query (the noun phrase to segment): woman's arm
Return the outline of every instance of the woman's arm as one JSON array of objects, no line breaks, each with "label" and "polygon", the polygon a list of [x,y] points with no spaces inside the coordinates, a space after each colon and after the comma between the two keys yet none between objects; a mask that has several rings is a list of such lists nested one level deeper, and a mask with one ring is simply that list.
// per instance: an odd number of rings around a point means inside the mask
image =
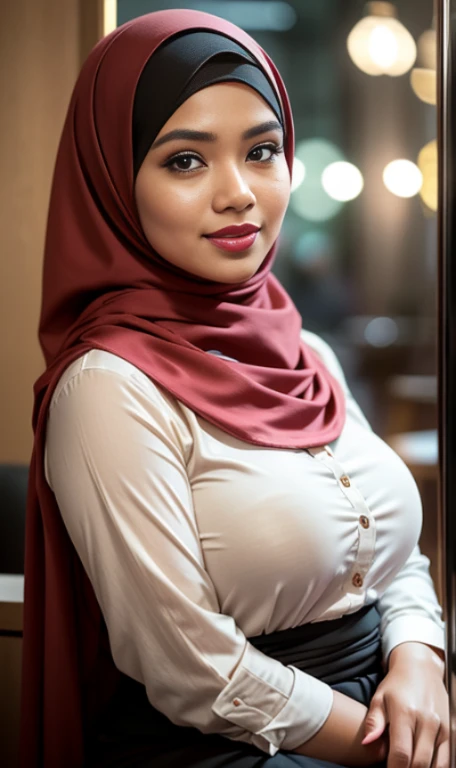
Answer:
[{"label": "woman's arm", "polygon": [[378,606],[381,616],[381,629],[384,661],[386,668],[392,649],[406,642],[419,642],[443,650],[445,646],[444,625],[442,618],[442,610],[438,602],[429,570],[429,559],[421,553],[418,545],[378,601]]},{"label": "woman's arm", "polygon": [[292,667],[288,667],[256,650],[247,640],[231,616],[220,614],[216,591],[204,566],[186,464],[192,449],[191,438],[179,410],[147,378],[127,363],[129,373],[90,367],[90,352],[83,365],[74,366],[65,384],[57,390],[50,409],[47,433],[47,478],[55,494],[65,525],[92,583],[108,629],[114,661],[119,669],[145,685],[150,702],[176,724],[250,743],[272,756],[279,749],[292,749],[313,737],[326,721],[334,699],[331,688],[324,683]]},{"label": "woman's arm", "polygon": [[368,710],[365,706],[335,690],[333,705],[330,715],[320,730],[313,738],[294,750],[296,753],[344,766],[370,766],[384,761],[388,750],[387,739],[384,734],[366,746],[362,743],[365,736],[365,722]]}]

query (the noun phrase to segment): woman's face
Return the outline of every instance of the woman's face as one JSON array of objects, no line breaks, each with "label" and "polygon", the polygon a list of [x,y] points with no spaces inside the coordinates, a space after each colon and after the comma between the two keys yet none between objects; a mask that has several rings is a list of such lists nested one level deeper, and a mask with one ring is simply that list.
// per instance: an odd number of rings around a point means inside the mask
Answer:
[{"label": "woman's face", "polygon": [[[138,173],[135,186],[135,195],[140,220],[146,237],[156,252],[169,262],[199,277],[224,283],[238,283],[246,280],[256,273],[278,236],[290,197],[290,177],[283,149],[283,133],[275,114],[257,92],[243,84],[234,82],[215,84],[195,93],[177,109],[158,134]],[[253,243],[234,241],[233,247],[248,245],[244,250],[227,250],[228,244],[224,237],[218,243],[206,237],[226,226],[249,224],[259,228]],[[186,138],[173,135],[174,131],[186,132]]]}]

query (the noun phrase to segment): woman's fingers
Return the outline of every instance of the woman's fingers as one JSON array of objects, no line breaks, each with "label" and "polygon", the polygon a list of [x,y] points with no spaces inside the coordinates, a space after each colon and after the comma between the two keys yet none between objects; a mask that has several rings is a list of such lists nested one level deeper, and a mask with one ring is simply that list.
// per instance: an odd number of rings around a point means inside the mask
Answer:
[{"label": "woman's fingers", "polygon": [[406,713],[399,711],[395,708],[390,714],[389,719],[389,751],[387,763],[387,768],[410,768],[412,760],[414,748],[413,741],[413,728],[414,724],[412,720]]},{"label": "woman's fingers", "polygon": [[432,768],[449,768],[450,762],[450,749],[449,740],[447,739],[446,741],[438,746],[435,752],[434,757],[432,764]]},{"label": "woman's fingers", "polygon": [[384,708],[383,699],[376,699],[374,695],[371,703],[364,723],[365,727],[364,731],[365,735],[361,745],[365,746],[371,743],[380,737],[384,732],[387,724],[385,706]]},{"label": "woman's fingers", "polygon": [[437,738],[439,734],[441,724],[439,716],[428,716],[427,718],[417,722],[415,733],[413,758],[411,764],[411,768],[432,768],[434,756],[438,745]]}]

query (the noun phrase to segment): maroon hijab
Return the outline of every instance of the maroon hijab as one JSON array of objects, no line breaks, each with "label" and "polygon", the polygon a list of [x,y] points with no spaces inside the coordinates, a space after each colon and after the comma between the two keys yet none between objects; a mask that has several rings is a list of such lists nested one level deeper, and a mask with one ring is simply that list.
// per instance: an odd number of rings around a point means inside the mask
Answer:
[{"label": "maroon hijab", "polygon": [[[275,244],[256,274],[243,284],[229,285],[199,279],[163,260],[151,247],[140,228],[133,195],[132,112],[135,89],[142,70],[154,50],[172,35],[188,29],[211,30],[225,35],[246,48],[259,64],[277,92],[285,116],[287,164],[291,170],[294,148],[291,110],[283,82],[267,54],[244,31],[217,17],[189,10],[171,10],[146,15],[124,25],[98,43],[84,65],[73,92],[58,152],[51,196],[44,264],[42,310],[39,335],[48,368],[36,383],[33,422],[35,441],[30,471],[26,531],[25,598],[21,738],[21,768],[81,768],[84,758],[83,746],[85,730],[113,691],[116,675],[101,614],[92,589],[64,527],[54,496],[44,478],[44,453],[47,410],[58,379],[71,362],[93,348],[107,350],[131,362],[201,416],[233,436],[256,445],[297,449],[325,444],[340,436],[346,417],[343,391],[313,351],[300,339],[301,319],[289,296],[271,272],[276,249]],[[230,362],[206,353],[215,348],[239,362]]]}]

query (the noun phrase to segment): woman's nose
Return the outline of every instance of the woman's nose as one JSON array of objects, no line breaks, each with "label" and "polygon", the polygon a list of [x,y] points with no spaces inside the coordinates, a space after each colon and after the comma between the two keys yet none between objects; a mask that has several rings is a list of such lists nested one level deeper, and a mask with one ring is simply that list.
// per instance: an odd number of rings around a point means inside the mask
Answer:
[{"label": "woman's nose", "polygon": [[252,206],[256,203],[256,198],[247,180],[238,168],[232,166],[228,168],[221,169],[217,179],[213,197],[213,207],[216,212],[220,212],[229,208],[239,211]]}]

